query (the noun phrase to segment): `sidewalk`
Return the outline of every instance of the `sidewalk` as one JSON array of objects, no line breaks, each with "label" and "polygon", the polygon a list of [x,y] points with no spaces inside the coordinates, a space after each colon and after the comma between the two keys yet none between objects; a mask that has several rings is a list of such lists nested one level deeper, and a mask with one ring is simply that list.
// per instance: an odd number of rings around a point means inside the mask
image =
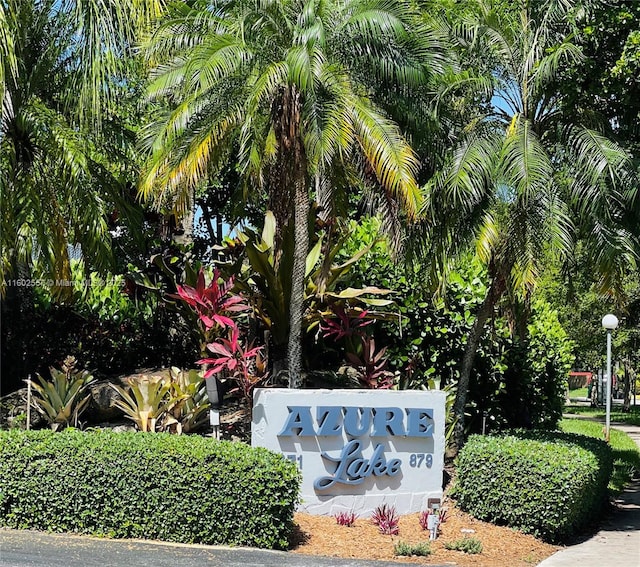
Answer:
[{"label": "sidewalk", "polygon": [[[616,499],[616,509],[597,533],[585,541],[566,547],[540,563],[537,567],[640,567],[640,478],[637,472],[635,481]],[[612,424],[612,427],[623,431],[633,438],[636,443],[640,448],[640,427],[631,426],[620,424]]]}]

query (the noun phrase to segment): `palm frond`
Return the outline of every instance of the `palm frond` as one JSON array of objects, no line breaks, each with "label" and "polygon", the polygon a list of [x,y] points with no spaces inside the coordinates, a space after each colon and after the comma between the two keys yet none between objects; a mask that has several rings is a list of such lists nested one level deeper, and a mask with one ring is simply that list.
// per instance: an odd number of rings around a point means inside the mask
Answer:
[{"label": "palm frond", "polygon": [[378,182],[403,204],[405,210],[410,218],[416,218],[422,204],[422,194],[415,177],[419,165],[416,155],[404,138],[396,125],[384,117],[371,106],[361,100],[356,102],[351,112],[357,139],[366,158],[376,175]]}]

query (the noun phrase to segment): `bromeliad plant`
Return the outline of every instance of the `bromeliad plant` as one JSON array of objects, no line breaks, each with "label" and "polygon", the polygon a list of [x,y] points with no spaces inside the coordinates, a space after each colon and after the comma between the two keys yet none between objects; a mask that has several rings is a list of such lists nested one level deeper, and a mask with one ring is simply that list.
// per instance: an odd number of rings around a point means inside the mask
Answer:
[{"label": "bromeliad plant", "polygon": [[180,434],[194,431],[208,424],[208,412],[210,405],[207,395],[202,371],[194,369],[188,370],[182,370],[173,366],[170,370],[170,384],[169,397],[179,401],[168,411],[162,421],[162,429]]},{"label": "bromeliad plant", "polygon": [[126,417],[134,422],[140,431],[147,432],[153,432],[157,431],[162,420],[169,411],[178,403],[186,398],[186,396],[175,397],[170,395],[171,387],[170,381],[166,380],[161,376],[140,375],[126,379],[126,389],[114,384],[109,385],[120,394],[121,399],[115,401],[114,405],[123,411]]},{"label": "bromeliad plant", "polygon": [[86,371],[76,369],[76,359],[71,356],[64,359],[61,370],[50,367],[51,380],[47,381],[37,374],[38,383],[30,382],[35,391],[34,398],[34,404],[36,408],[48,422],[54,431],[70,426],[72,422],[77,427],[79,417],[87,405],[90,395],[87,391],[89,383],[93,381],[93,376]]}]

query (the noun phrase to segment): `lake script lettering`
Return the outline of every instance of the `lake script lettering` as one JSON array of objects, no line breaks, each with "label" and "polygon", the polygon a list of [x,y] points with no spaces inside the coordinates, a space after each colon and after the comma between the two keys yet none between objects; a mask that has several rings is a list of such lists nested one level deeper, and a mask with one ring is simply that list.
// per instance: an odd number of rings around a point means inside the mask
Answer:
[{"label": "lake script lettering", "polygon": [[355,439],[346,444],[337,458],[331,456],[324,452],[320,453],[323,458],[337,464],[336,470],[332,476],[320,477],[314,481],[314,489],[319,490],[325,490],[337,484],[350,485],[356,485],[361,483],[370,476],[387,476],[394,477],[401,471],[401,459],[391,459],[387,461],[384,455],[384,447],[381,443],[376,446],[370,459],[363,458],[361,454],[362,443]]}]

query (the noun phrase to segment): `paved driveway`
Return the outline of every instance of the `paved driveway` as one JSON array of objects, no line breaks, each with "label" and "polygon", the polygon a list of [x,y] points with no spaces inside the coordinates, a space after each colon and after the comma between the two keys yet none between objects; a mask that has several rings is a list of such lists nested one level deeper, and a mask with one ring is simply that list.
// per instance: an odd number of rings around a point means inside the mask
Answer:
[{"label": "paved driveway", "polygon": [[53,534],[22,530],[0,530],[0,567],[194,567],[213,566],[236,567],[398,567],[398,562],[369,561],[316,557],[290,553],[241,548],[234,548],[153,543],[134,540],[110,540],[71,535]]}]

